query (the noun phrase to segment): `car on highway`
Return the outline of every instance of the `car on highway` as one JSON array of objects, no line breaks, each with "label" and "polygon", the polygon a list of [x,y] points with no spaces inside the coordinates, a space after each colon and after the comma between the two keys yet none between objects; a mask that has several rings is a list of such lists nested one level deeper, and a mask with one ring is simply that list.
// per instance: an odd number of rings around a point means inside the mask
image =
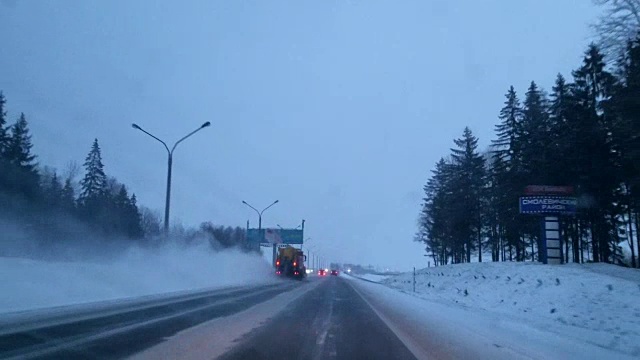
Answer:
[{"label": "car on highway", "polygon": [[331,270],[331,275],[333,276],[337,276],[339,275],[339,271],[335,269]]},{"label": "car on highway", "polygon": [[326,271],[325,269],[321,269],[318,271],[318,275],[321,276],[326,276],[327,274],[326,275]]}]

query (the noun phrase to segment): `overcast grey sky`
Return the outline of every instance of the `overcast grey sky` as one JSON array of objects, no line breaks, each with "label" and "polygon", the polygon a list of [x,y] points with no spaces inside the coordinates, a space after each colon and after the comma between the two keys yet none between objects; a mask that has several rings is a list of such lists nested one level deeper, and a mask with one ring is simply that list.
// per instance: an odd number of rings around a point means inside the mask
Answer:
[{"label": "overcast grey sky", "polygon": [[507,88],[513,84],[522,95],[532,79],[549,90],[558,71],[568,76],[579,64],[590,35],[588,25],[598,13],[589,0],[482,0],[176,1],[69,1],[65,0],[31,1],[0,0],[0,89],[6,93],[11,120],[22,110],[27,114],[40,163],[62,169],[70,159],[82,163],[94,137],[99,139],[107,172],[128,185],[142,204],[163,211],[167,155],[160,144],[131,128],[132,121],[171,143],[208,120],[213,125],[179,146],[175,153],[172,206],[172,217],[192,226],[204,221],[228,225],[258,224],[255,213],[241,204],[242,199],[260,208],[279,198],[281,202],[265,213],[263,226],[296,226],[303,217],[307,220],[306,235],[327,255],[335,253],[335,260],[407,268],[426,264],[421,244],[412,243],[424,185],[435,162],[447,152],[467,124],[480,137],[483,148],[489,143]]}]

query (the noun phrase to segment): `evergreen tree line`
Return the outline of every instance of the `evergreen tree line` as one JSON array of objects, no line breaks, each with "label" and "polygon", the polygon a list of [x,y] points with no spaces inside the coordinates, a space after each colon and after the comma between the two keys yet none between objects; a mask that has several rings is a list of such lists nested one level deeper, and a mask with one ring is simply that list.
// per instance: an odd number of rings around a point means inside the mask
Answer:
[{"label": "evergreen tree line", "polygon": [[[2,233],[2,239],[17,242],[38,240],[43,247],[59,245],[70,246],[97,243],[108,245],[118,241],[130,244],[157,245],[161,232],[161,224],[159,216],[149,209],[139,206],[135,195],[123,184],[106,174],[98,139],[94,140],[83,164],[84,174],[78,183],[75,179],[74,169],[64,176],[47,167],[41,167],[37,162],[37,157],[32,150],[33,145],[26,116],[22,113],[13,124],[8,124],[5,97],[0,91],[0,224],[3,228],[22,229],[26,236],[18,236],[8,231]],[[207,238],[214,248],[239,247],[248,251],[253,249],[247,244],[245,229],[219,226],[206,222],[197,229],[184,229],[172,231],[172,238],[187,244],[199,238]],[[11,255],[11,245],[5,241],[0,243],[0,255]]]},{"label": "evergreen tree line", "polygon": [[106,236],[115,236],[141,240],[145,235],[142,218],[135,194],[129,194],[127,187],[113,178],[108,178],[104,171],[99,143],[96,138],[93,143],[84,163],[85,173],[79,184],[79,192],[71,176],[64,179],[56,173],[40,167],[32,150],[33,146],[26,116],[22,112],[13,125],[8,125],[6,109],[6,99],[0,91],[0,191],[2,212],[14,220],[28,224],[33,232],[49,232],[52,238],[64,236],[63,223],[57,230],[55,224],[47,217],[47,213],[56,214],[55,220],[59,222],[65,215],[78,220],[92,230]]},{"label": "evergreen tree line", "polygon": [[449,155],[439,160],[424,188],[424,196],[416,240],[424,243],[428,254],[436,264],[468,262],[475,256],[481,261],[488,255],[492,261],[535,261],[539,259],[541,225],[539,217],[519,214],[519,199],[527,185],[549,185],[572,186],[578,199],[578,211],[575,217],[562,217],[560,226],[563,248],[563,257],[566,262],[600,262],[621,263],[623,255],[621,246],[626,241],[631,253],[631,266],[637,267],[636,250],[640,248],[640,238],[637,230],[640,223],[640,38],[627,44],[625,53],[607,66],[599,48],[593,44],[588,47],[580,67],[573,71],[571,82],[559,74],[549,95],[532,81],[522,101],[513,87],[508,89],[489,150],[482,154],[478,149],[478,139],[467,127],[459,139],[454,140],[454,147]]}]

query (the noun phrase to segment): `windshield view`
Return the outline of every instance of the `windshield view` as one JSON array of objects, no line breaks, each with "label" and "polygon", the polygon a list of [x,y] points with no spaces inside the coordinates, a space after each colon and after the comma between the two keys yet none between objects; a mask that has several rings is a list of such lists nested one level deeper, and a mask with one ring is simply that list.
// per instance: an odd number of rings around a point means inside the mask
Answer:
[{"label": "windshield view", "polygon": [[639,359],[640,353],[640,0],[232,0],[146,1],[0,0],[0,359]]}]

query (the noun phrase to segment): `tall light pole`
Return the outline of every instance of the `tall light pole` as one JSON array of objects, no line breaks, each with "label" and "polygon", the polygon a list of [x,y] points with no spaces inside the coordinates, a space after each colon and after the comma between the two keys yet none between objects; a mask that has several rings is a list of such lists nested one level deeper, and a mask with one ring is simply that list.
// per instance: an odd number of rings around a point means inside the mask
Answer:
[{"label": "tall light pole", "polygon": [[202,129],[211,125],[210,121],[203,123],[200,127],[183,137],[175,143],[170,150],[166,143],[150,133],[145,130],[135,123],[131,125],[135,129],[139,130],[153,138],[158,141],[164,146],[167,151],[168,155],[168,163],[167,180],[166,191],[165,210],[164,229],[165,235],[168,235],[169,229],[170,198],[171,188],[172,167],[173,157],[173,153],[178,144]]},{"label": "tall light pole", "polygon": [[307,246],[307,251],[309,255],[309,264],[310,262],[312,268],[316,271],[318,270],[318,267],[316,265],[316,261],[318,257],[318,252],[316,248],[311,246]]},{"label": "tall light pole", "polygon": [[[312,239],[313,238],[309,237],[305,239],[304,239],[303,243],[308,241]],[[301,246],[300,250],[303,250],[303,244],[301,244]]]},{"label": "tall light pole", "polygon": [[[258,210],[254,207],[243,200],[242,203],[254,210],[258,215],[259,217],[259,225],[258,229],[261,230],[261,224],[262,214],[268,209],[279,202],[279,200],[276,200],[268,206],[261,211]],[[277,245],[273,243],[273,257],[272,255],[273,266],[275,266],[276,256],[276,251]]]}]

